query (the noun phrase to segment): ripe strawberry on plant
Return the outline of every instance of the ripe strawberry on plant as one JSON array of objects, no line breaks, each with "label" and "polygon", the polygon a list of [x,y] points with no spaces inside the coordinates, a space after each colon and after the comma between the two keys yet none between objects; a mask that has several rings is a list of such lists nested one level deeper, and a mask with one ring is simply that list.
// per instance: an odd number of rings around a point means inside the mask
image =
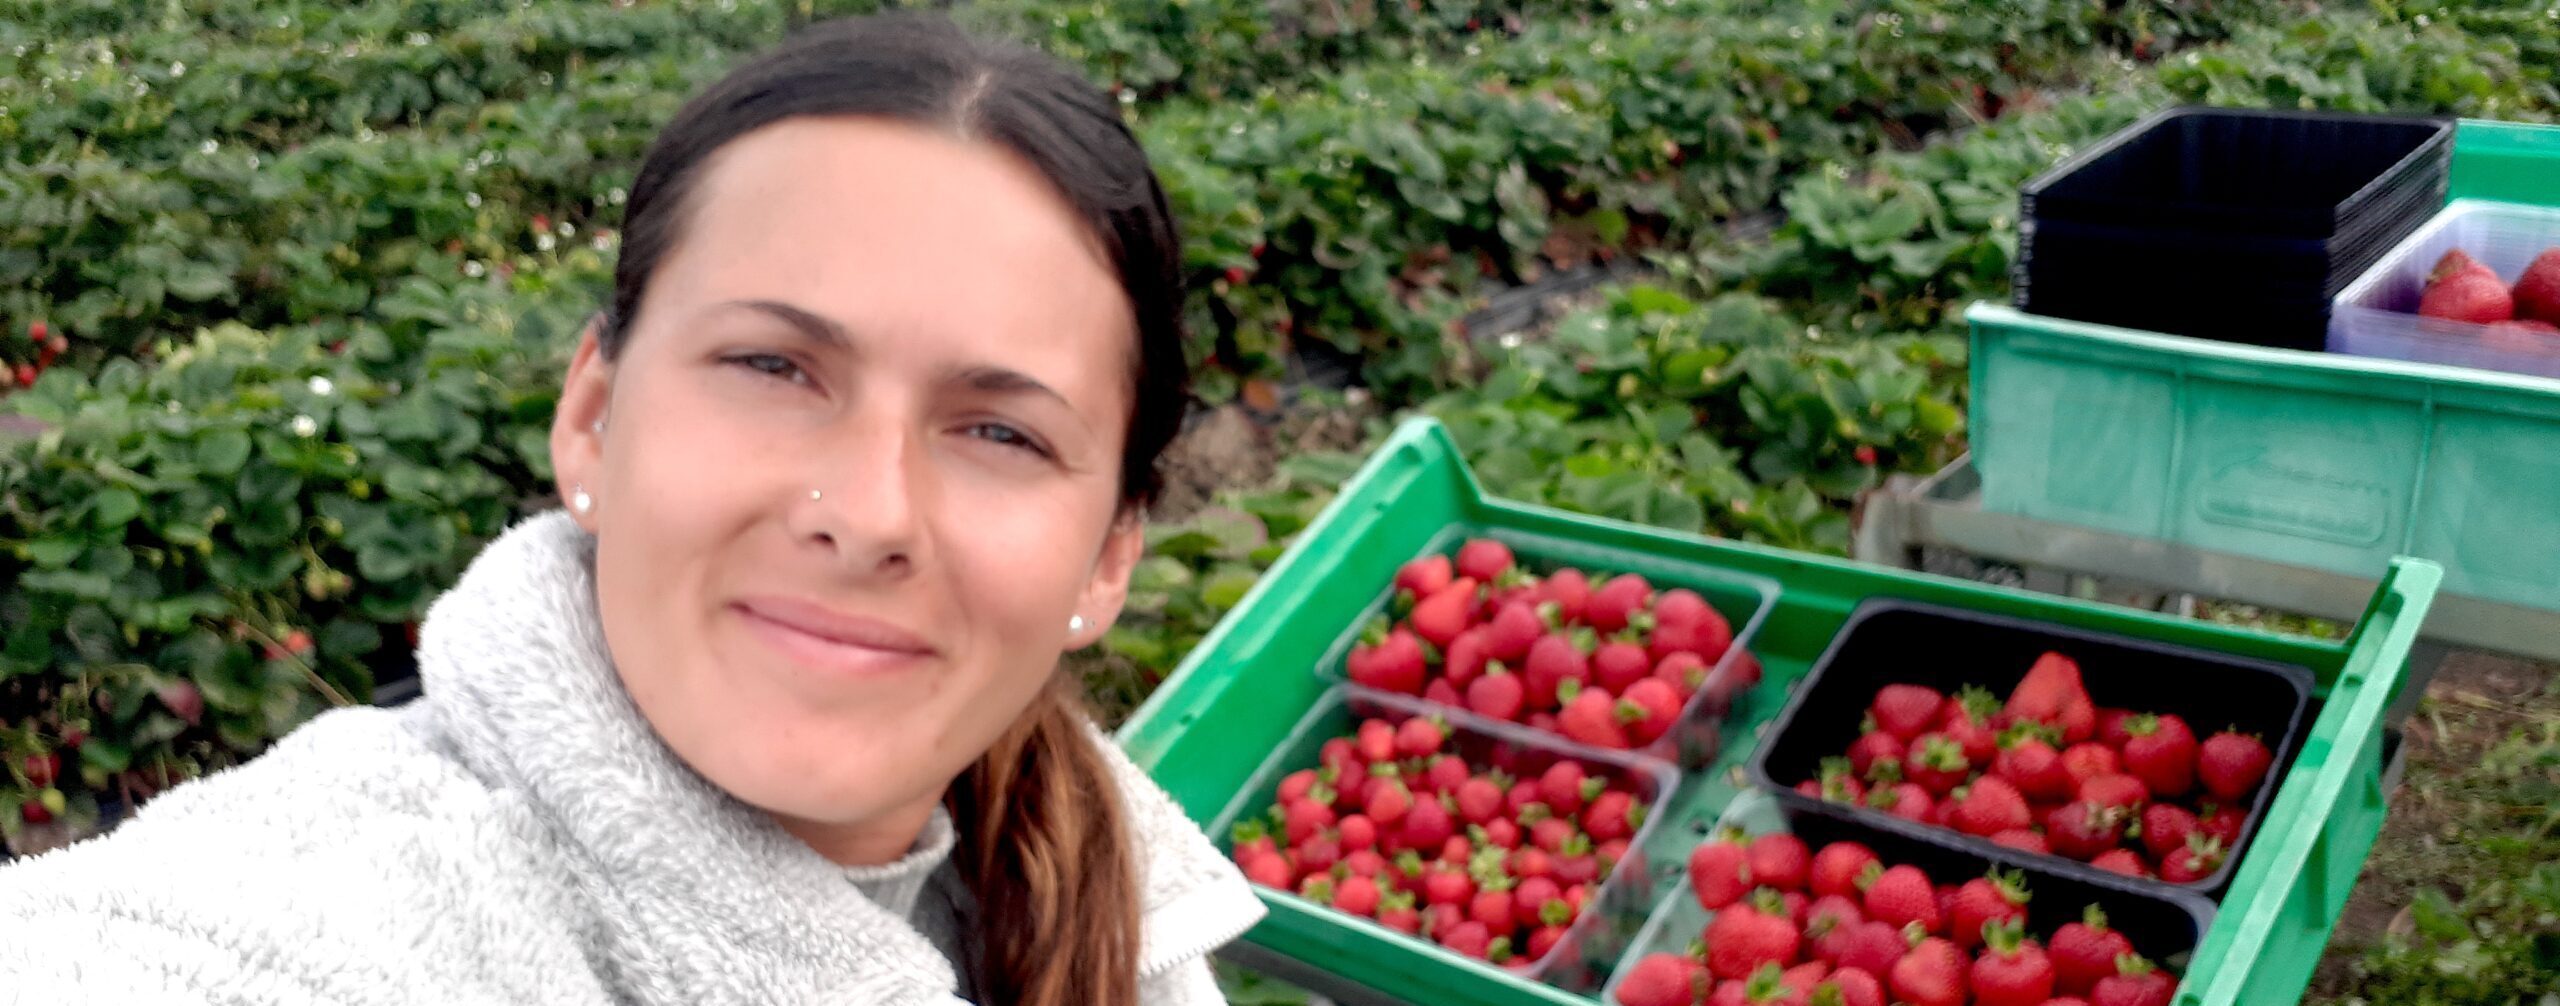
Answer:
[{"label": "ripe strawberry on plant", "polygon": [[2064,744],[2077,743],[2092,736],[2096,729],[2096,710],[2087,693],[2076,661],[2059,653],[2049,652],[2041,654],[2011,694],[2003,709],[2011,719],[2038,722],[2061,729]]},{"label": "ripe strawberry on plant", "polygon": [[1919,868],[1905,864],[1883,867],[1864,885],[1862,907],[1869,919],[1901,927],[1917,923],[1924,931],[1935,932],[1940,930],[1942,919],[1935,890],[1928,878]]},{"label": "ripe strawberry on plant", "polygon": [[1994,870],[1985,876],[1969,880],[1958,888],[1947,913],[1949,935],[1958,946],[1969,950],[1983,944],[1985,925],[2015,922],[2022,925],[2026,917],[2026,905],[2030,898],[2022,872]]},{"label": "ripe strawberry on plant", "polygon": [[1700,987],[1707,979],[1703,962],[1684,955],[1656,952],[1641,958],[1616,988],[1617,1001],[1623,1006],[1694,1006],[1704,997]]},{"label": "ripe strawberry on plant", "polygon": [[2168,1006],[2175,994],[2176,980],[2158,969],[2147,959],[2133,953],[2118,959],[2116,973],[2102,979],[2095,985],[2089,998],[2092,1006]]},{"label": "ripe strawberry on plant", "polygon": [[2135,716],[2124,725],[2129,736],[2122,754],[2127,773],[2141,780],[2152,797],[2165,799],[2183,795],[2193,788],[2198,747],[2196,739],[2183,719],[2173,714]]},{"label": "ripe strawberry on plant", "polygon": [[1455,563],[1457,575],[1489,583],[1514,567],[1515,559],[1512,550],[1502,542],[1484,538],[1477,538],[1466,541],[1458,551]]},{"label": "ripe strawberry on plant", "polygon": [[1925,686],[1895,683],[1882,686],[1866,712],[1876,727],[1907,743],[1930,731],[1937,725],[1946,702],[1945,696]]},{"label": "ripe strawberry on plant", "polygon": [[1430,554],[1410,560],[1399,569],[1393,581],[1394,590],[1405,596],[1408,604],[1437,593],[1454,581],[1453,564],[1449,556],[1437,554]]},{"label": "ripe strawberry on plant", "polygon": [[1881,869],[1879,857],[1868,847],[1855,841],[1838,841],[1826,845],[1812,857],[1805,882],[1809,892],[1818,897],[1835,896],[1855,898],[1861,894],[1861,878],[1871,864]]},{"label": "ripe strawberry on plant", "polygon": [[1594,589],[1584,605],[1583,621],[1600,633],[1613,634],[1625,629],[1639,612],[1652,601],[1652,587],[1640,576],[1631,572],[1614,576]]},{"label": "ripe strawberry on plant", "polygon": [[1763,892],[1719,910],[1704,931],[1708,972],[1725,980],[1745,978],[1762,965],[1773,963],[1785,968],[1798,960],[1801,949],[1801,936],[1774,892]]},{"label": "ripe strawberry on plant", "polygon": [[2026,798],[2006,779],[1997,775],[1985,775],[1958,790],[1951,801],[1950,824],[1958,831],[1972,835],[1986,837],[2008,830],[2028,828],[2033,822]]},{"label": "ripe strawberry on plant", "polygon": [[1403,694],[1420,694],[1423,688],[1428,665],[1421,641],[1414,633],[1401,627],[1378,634],[1377,641],[1357,644],[1346,659],[1346,673],[1352,681],[1365,686]]},{"label": "ripe strawberry on plant", "polygon": [[2091,866],[2130,877],[2149,878],[2154,875],[2139,853],[2128,848],[2115,848],[2102,853],[2090,860]]},{"label": "ripe strawberry on plant", "polygon": [[2199,748],[2196,765],[2198,778],[2207,794],[2218,800],[2238,804],[2245,804],[2264,779],[2272,763],[2272,752],[2255,736],[2227,729],[2206,740]]},{"label": "ripe strawberry on plant", "polygon": [[1987,926],[1981,935],[1984,950],[1972,963],[1969,979],[1974,1006],[2040,1006],[2052,995],[2056,982],[2055,970],[2045,950],[2034,940],[2023,935],[2023,915]]},{"label": "ripe strawberry on plant", "polygon": [[1477,601],[1478,581],[1462,576],[1450,585],[1418,602],[1406,619],[1406,623],[1421,639],[1445,650],[1455,638],[1473,624],[1473,609]]},{"label": "ripe strawberry on plant", "polygon": [[2509,319],[2517,315],[2517,305],[2511,291],[2495,273],[2457,248],[2440,258],[2425,282],[2417,312],[2420,316],[2482,324]]},{"label": "ripe strawberry on plant", "polygon": [[2159,879],[2171,883],[2193,883],[2204,879],[2220,868],[2226,854],[2224,846],[2217,840],[2199,833],[2189,835],[2183,847],[2174,850],[2159,861]]},{"label": "ripe strawberry on plant", "polygon": [[1889,985],[1896,999],[1911,1006],[1965,1006],[1969,989],[1967,967],[1962,952],[1952,943],[1940,937],[1929,937],[1920,941],[1890,969]]},{"label": "ripe strawberry on plant", "polygon": [[1902,768],[1904,777],[1928,790],[1934,799],[1944,797],[1969,778],[1972,768],[1960,745],[1944,735],[1932,732],[1922,734],[1913,740],[1903,755]]},{"label": "ripe strawberry on plant", "polygon": [[2098,906],[2092,905],[2085,909],[2082,920],[2065,924],[2053,933],[2048,952],[2055,969],[2057,992],[2085,996],[2103,978],[2116,974],[2118,958],[2134,954],[2134,947],[2125,935],[2108,927],[2105,913]]},{"label": "ripe strawberry on plant", "polygon": [[1710,911],[1719,911],[1735,903],[1752,889],[1754,882],[1749,872],[1747,846],[1736,837],[1729,835],[1700,844],[1692,849],[1687,862],[1688,875],[1693,893],[1702,907]]},{"label": "ripe strawberry on plant", "polygon": [[1519,721],[1528,704],[1524,681],[1497,661],[1486,665],[1482,674],[1468,685],[1464,694],[1466,707],[1476,714],[1504,721]]}]

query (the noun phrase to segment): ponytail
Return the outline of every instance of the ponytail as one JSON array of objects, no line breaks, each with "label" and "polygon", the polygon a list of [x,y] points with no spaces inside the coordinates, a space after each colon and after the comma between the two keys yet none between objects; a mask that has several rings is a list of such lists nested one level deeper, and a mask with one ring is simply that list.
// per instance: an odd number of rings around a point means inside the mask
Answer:
[{"label": "ponytail", "polygon": [[1073,676],[1056,676],[1020,718],[953,787],[950,810],[958,833],[956,855],[978,904],[977,924],[981,937],[980,1001],[1024,1006],[1077,1006],[1081,1004],[1134,1004],[1137,998],[1140,915],[1135,869],[1117,785],[1089,728]]}]

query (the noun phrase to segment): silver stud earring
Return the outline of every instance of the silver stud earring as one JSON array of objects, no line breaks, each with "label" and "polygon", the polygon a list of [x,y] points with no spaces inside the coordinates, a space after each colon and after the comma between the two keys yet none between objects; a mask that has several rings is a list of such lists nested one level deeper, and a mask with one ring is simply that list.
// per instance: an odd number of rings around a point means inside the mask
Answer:
[{"label": "silver stud earring", "polygon": [[596,434],[600,435],[604,433],[605,423],[600,417],[591,424],[591,430]]},{"label": "silver stud earring", "polygon": [[1080,615],[1072,615],[1069,620],[1068,625],[1068,631],[1071,633],[1077,633],[1083,631],[1087,624],[1085,619]]},{"label": "silver stud earring", "polygon": [[809,496],[810,500],[819,502],[822,498],[822,491],[815,489],[811,489]]},{"label": "silver stud earring", "polygon": [[574,487],[570,502],[572,507],[581,514],[590,512],[593,507],[593,499],[581,484]]}]

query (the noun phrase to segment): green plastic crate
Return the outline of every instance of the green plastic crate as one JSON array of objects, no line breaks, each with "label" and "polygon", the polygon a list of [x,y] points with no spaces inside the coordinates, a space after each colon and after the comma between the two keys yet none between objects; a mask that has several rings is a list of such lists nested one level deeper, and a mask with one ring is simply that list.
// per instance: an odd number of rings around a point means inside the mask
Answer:
[{"label": "green plastic crate", "polygon": [[2560,205],[2560,127],[2465,119],[2458,124],[2450,181],[2451,199],[2474,198],[2540,205]]},{"label": "green plastic crate", "polygon": [[[1886,595],[2306,666],[2318,677],[2322,707],[2268,814],[2287,824],[2252,845],[2189,972],[2181,1004],[2253,1004],[2296,999],[2310,975],[2383,819],[2383,720],[2441,573],[2431,562],[2395,562],[2352,636],[2343,644],[2284,637],[1742,543],[1713,540],[1487,497],[1438,423],[1418,418],[1401,426],[1307,530],[1119,731],[1118,741],[1200,823],[1218,817],[1333,683],[1308,672],[1402,562],[1454,528],[1559,538],[1774,579],[1782,588],[1754,643],[1767,674],[1759,687],[1735,704],[1716,763],[1686,777],[1666,827],[1654,828],[1647,858],[1667,875],[1733,797],[1760,730],[1861,600]],[[1257,949],[1345,983],[1417,1003],[1573,1004],[1594,1002],[1406,941],[1382,941],[1371,928],[1276,891],[1263,893],[1270,915],[1244,938]]]}]

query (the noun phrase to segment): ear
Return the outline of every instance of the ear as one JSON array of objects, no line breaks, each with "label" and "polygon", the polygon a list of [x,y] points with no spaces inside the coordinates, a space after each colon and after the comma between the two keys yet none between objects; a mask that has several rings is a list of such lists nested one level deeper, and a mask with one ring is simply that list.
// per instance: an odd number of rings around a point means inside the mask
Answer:
[{"label": "ear", "polygon": [[1069,633],[1063,648],[1071,650],[1092,646],[1099,642],[1123,610],[1133,572],[1144,551],[1144,519],[1142,511],[1134,507],[1124,507],[1115,519],[1104,541],[1092,575],[1080,596],[1074,613],[1085,618],[1083,629]]},{"label": "ear", "polygon": [[[606,414],[610,398],[612,365],[603,359],[599,346],[601,315],[584,327],[564,381],[549,438],[556,490],[565,502],[582,484],[592,499],[608,499],[608,486],[604,485],[602,458],[605,435],[596,428]],[[594,512],[581,513],[572,508],[571,517],[592,533],[595,529]]]}]

